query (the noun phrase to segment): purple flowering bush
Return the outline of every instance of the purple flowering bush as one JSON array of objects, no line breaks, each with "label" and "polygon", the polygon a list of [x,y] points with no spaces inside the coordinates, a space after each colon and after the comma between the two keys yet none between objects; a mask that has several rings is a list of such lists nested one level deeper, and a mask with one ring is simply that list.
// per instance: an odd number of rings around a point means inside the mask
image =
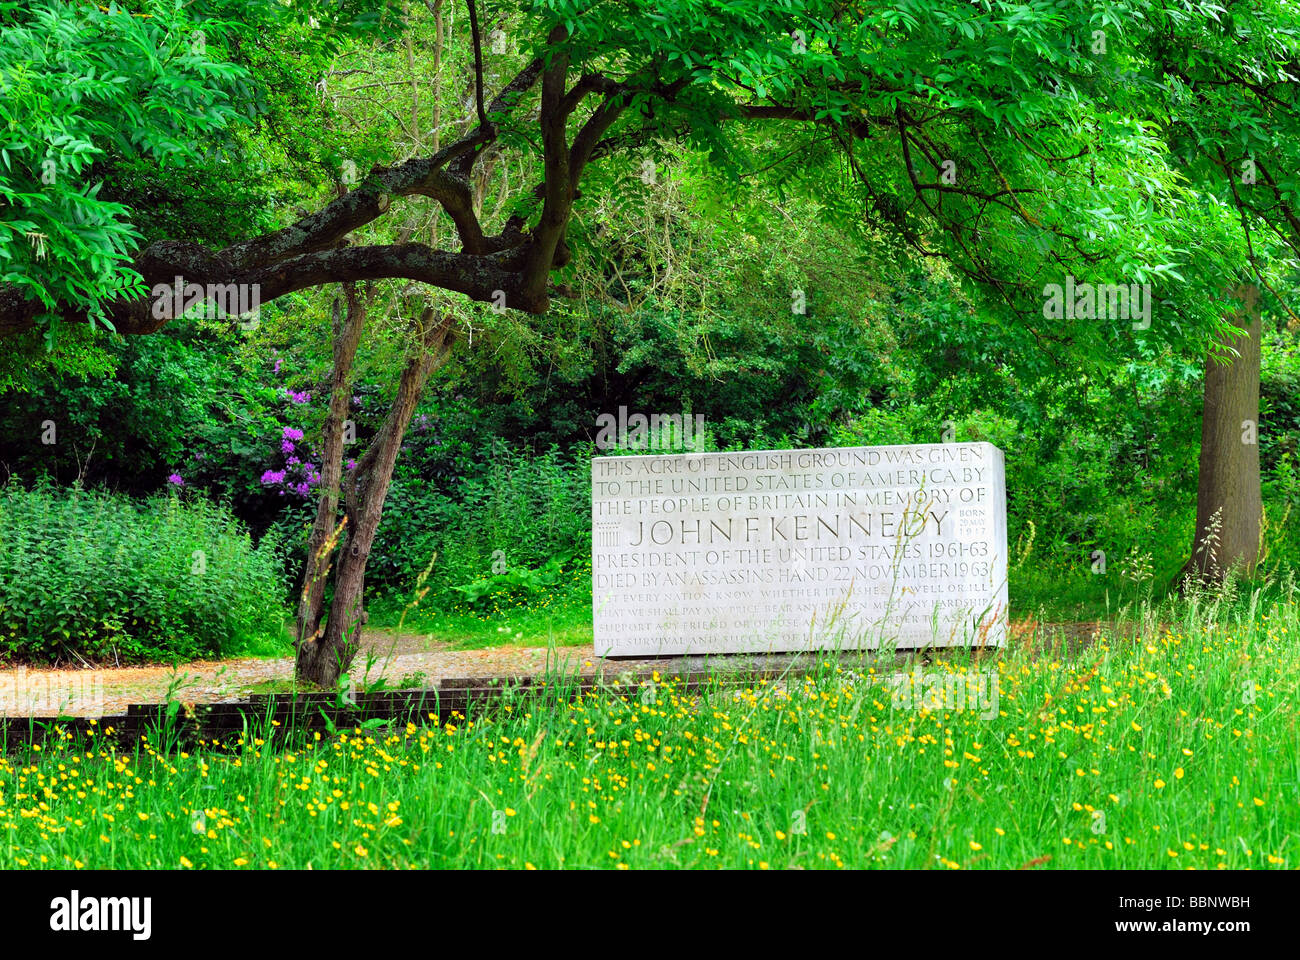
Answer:
[{"label": "purple flowering bush", "polygon": [[285,426],[281,432],[280,451],[285,457],[284,466],[280,469],[266,469],[261,476],[261,485],[275,490],[282,496],[288,493],[303,498],[312,496],[314,489],[320,482],[319,467],[311,460],[303,460],[298,454],[298,444],[304,440],[304,431],[294,427]]}]

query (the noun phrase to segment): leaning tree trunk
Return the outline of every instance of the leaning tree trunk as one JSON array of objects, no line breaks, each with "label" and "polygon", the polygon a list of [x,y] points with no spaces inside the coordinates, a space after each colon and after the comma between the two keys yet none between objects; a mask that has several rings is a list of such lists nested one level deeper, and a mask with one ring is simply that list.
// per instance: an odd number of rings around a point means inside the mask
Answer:
[{"label": "leaning tree trunk", "polygon": [[352,283],[344,284],[346,303],[346,317],[340,317],[340,303],[335,300],[333,318],[333,362],[328,412],[323,428],[318,507],[309,540],[296,623],[297,646],[318,637],[324,612],[324,598],[329,570],[329,557],[337,536],[336,527],[340,495],[345,424],[351,392],[351,372],[365,322],[365,306]]},{"label": "leaning tree trunk", "polygon": [[1203,583],[1221,583],[1231,568],[1248,574],[1258,559],[1261,530],[1262,500],[1257,435],[1258,428],[1262,321],[1254,288],[1238,288],[1232,293],[1247,305],[1229,318],[1247,334],[1233,339],[1236,356],[1221,346],[1211,350],[1205,369],[1204,396],[1196,528],[1191,556],[1182,574]]},{"label": "leaning tree trunk", "polygon": [[298,648],[297,677],[333,689],[358,652],[366,616],[364,608],[365,569],[403,437],[430,375],[447,360],[455,337],[455,323],[450,316],[435,322],[431,310],[425,312],[418,344],[402,373],[396,397],[385,421],[350,476],[343,483],[348,535],[336,570],[334,594],[323,635],[305,640]]}]

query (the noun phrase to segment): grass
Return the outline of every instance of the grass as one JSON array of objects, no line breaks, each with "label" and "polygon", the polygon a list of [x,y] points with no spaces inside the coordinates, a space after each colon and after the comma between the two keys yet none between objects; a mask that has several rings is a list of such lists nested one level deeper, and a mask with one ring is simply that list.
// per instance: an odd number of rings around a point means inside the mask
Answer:
[{"label": "grass", "polygon": [[591,611],[588,605],[561,606],[542,610],[523,608],[510,613],[486,616],[467,612],[442,613],[422,618],[407,618],[405,626],[408,631],[423,634],[435,641],[447,642],[454,649],[478,649],[503,646],[543,647],[550,645],[565,647],[591,645],[593,641]]},{"label": "grass", "polygon": [[286,621],[279,634],[262,634],[243,637],[236,641],[221,659],[247,658],[266,659],[278,659],[293,656],[293,634],[290,623]]},{"label": "grass", "polygon": [[464,604],[456,604],[447,609],[435,609],[383,599],[369,605],[371,627],[394,630],[400,625],[403,633],[422,634],[431,641],[446,643],[453,649],[478,649],[503,646],[577,646],[593,644],[589,573],[584,584],[550,594],[533,604],[521,599],[496,599],[477,608]]},{"label": "grass", "polygon": [[1300,613],[1293,601],[1263,611],[1255,594],[1232,606],[1148,607],[1128,613],[1138,638],[1103,638],[1067,656],[1023,646],[982,658],[963,651],[919,667],[950,696],[971,676],[996,685],[997,706],[900,697],[869,667],[857,672],[830,658],[783,681],[687,696],[666,679],[638,688],[612,687],[579,700],[521,700],[479,720],[345,732],[273,751],[252,731],[236,742],[169,754],[144,741],[132,750],[66,739],[0,762],[0,868],[57,867],[287,868],[296,867],[669,867],[1188,868],[1295,867],[1300,861],[1300,741],[1295,698],[1300,682]]}]

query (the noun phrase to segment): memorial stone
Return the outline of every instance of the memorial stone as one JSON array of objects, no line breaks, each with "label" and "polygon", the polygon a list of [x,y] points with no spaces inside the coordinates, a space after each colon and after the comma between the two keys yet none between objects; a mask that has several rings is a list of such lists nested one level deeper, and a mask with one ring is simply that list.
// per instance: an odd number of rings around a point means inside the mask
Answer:
[{"label": "memorial stone", "polygon": [[598,457],[592,463],[594,652],[601,656],[642,656],[896,647],[1000,645],[1005,641],[1007,617],[1007,561],[1004,458],[998,447],[981,442],[918,445]]}]

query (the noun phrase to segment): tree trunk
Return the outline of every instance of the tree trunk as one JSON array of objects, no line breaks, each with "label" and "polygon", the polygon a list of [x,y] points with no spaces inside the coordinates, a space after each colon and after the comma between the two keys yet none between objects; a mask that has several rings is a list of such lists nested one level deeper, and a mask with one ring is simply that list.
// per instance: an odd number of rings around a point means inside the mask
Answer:
[{"label": "tree trunk", "polygon": [[298,647],[297,677],[333,689],[358,653],[366,616],[364,608],[365,569],[403,437],[430,375],[447,360],[455,337],[454,319],[445,317],[435,323],[431,309],[422,318],[418,344],[403,371],[396,396],[384,423],[350,476],[343,483],[348,535],[335,574],[335,590],[323,636],[308,639]]},{"label": "tree trunk", "polygon": [[1202,583],[1220,584],[1231,568],[1248,574],[1257,562],[1261,529],[1262,502],[1257,435],[1258,427],[1262,323],[1257,294],[1253,287],[1238,288],[1231,293],[1247,305],[1229,318],[1247,334],[1232,340],[1237,356],[1222,347],[1213,348],[1206,362],[1196,528],[1191,556],[1182,574]]},{"label": "tree trunk", "polygon": [[341,481],[345,423],[351,394],[351,372],[365,322],[365,307],[353,284],[344,284],[347,317],[341,319],[339,302],[335,300],[333,319],[333,361],[329,407],[323,430],[318,507],[309,541],[301,587],[295,634],[298,647],[307,639],[318,637],[324,611],[323,604],[329,569],[329,556],[335,544]]}]

